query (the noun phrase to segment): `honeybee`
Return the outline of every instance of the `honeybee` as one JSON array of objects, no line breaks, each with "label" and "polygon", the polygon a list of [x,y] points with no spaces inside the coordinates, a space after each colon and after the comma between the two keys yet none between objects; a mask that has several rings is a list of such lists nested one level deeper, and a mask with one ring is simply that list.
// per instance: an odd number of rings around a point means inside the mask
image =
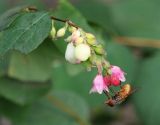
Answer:
[{"label": "honeybee", "polygon": [[112,107],[123,102],[126,98],[134,92],[136,91],[136,89],[132,89],[130,84],[126,84],[124,85],[123,85],[119,91],[114,94],[116,95],[114,95],[106,101],[105,100],[105,104],[106,104],[111,107]]}]

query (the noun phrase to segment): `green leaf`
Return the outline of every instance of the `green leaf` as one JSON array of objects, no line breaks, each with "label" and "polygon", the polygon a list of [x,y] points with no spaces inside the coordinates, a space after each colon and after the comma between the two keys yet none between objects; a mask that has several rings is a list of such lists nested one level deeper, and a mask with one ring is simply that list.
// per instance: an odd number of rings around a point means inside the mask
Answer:
[{"label": "green leaf", "polygon": [[51,21],[47,12],[37,12],[35,13],[25,13],[19,17],[5,30],[1,32],[0,33],[0,54],[2,55],[6,53],[9,50],[15,49],[20,51],[24,53],[28,53],[32,51],[38,47],[45,39],[49,34],[51,29]]},{"label": "green leaf", "polygon": [[1,57],[0,58],[0,76],[2,76],[6,75],[8,71],[8,67],[10,59],[10,53],[9,53],[5,54],[5,56]]},{"label": "green leaf", "polygon": [[19,52],[12,52],[10,59],[9,65],[8,68],[8,76],[24,81],[42,81],[40,82],[46,81],[51,78],[52,68],[52,64],[53,60],[57,58],[58,60],[58,52],[54,45],[51,41],[47,39],[43,44],[42,44],[35,50],[29,54],[25,55],[26,54],[22,54]]},{"label": "green leaf", "polygon": [[0,3],[0,14],[4,12],[4,11],[8,9],[9,6],[8,5],[9,0],[1,0]]},{"label": "green leaf", "polygon": [[90,31],[91,31],[91,29],[88,25],[86,20],[82,14],[75,8],[74,7],[73,5],[66,0],[60,0],[59,3],[59,4],[57,8],[54,13],[54,15],[60,18],[65,19],[69,19],[76,24],[85,30]]},{"label": "green leaf", "polygon": [[[1,101],[0,106],[0,112],[3,112],[6,117],[12,121],[13,125],[60,125],[89,125],[88,120],[89,114],[89,110],[87,105],[85,101],[80,97],[73,93],[56,91],[58,92],[56,92],[52,93],[48,98],[49,99],[42,99],[39,101],[30,106],[26,107],[19,107],[8,102]],[[9,109],[10,110],[4,110],[5,108],[6,105]],[[1,114],[2,116],[4,115],[2,114]]]},{"label": "green leaf", "polygon": [[53,81],[54,89],[57,90],[69,90],[74,92],[82,96],[89,104],[93,109],[98,108],[98,107],[103,105],[106,98],[104,95],[94,94],[89,94],[89,92],[92,86],[92,82],[97,73],[97,71],[95,70],[90,71],[92,72],[88,72],[81,66],[83,65],[77,65],[65,64],[56,62],[54,65],[53,74]]},{"label": "green leaf", "polygon": [[113,24],[114,22],[115,26],[121,35],[128,36],[137,37],[152,38],[159,39],[160,37],[159,33],[160,31],[160,17],[158,12],[160,11],[159,4],[160,4],[159,0],[125,0],[118,2],[114,2],[111,4],[110,5],[110,10],[112,14],[113,20]]},{"label": "green leaf", "polygon": [[139,67],[140,67],[139,71],[137,71],[137,75],[136,84],[140,89],[135,95],[134,98],[134,102],[135,102],[138,114],[139,115],[141,120],[143,121],[145,125],[159,125],[160,123],[159,114],[160,110],[159,106],[160,102],[159,93],[160,84],[160,79],[159,75],[160,67],[159,63],[160,61],[160,52],[157,52],[154,56],[143,61]]},{"label": "green leaf", "polygon": [[6,77],[1,77],[0,80],[0,95],[18,104],[23,105],[30,103],[36,100],[48,92],[48,91],[51,86],[50,82],[40,83],[42,82],[29,82],[19,81],[15,79],[13,79]]},{"label": "green leaf", "polygon": [[21,7],[16,7],[9,10],[4,13],[0,16],[0,31],[4,30],[4,29],[9,27],[12,23],[13,22],[22,14],[22,9],[26,6],[19,6]]},{"label": "green leaf", "polygon": [[[107,4],[107,1],[97,0],[92,0],[88,1],[84,0],[80,0],[74,3],[74,4],[80,11],[85,17],[87,20],[89,22],[100,25],[102,27],[108,31],[112,32],[114,30],[113,27],[114,29],[112,22],[112,16],[110,12],[109,8]],[[96,15],[96,19],[95,17]]]}]

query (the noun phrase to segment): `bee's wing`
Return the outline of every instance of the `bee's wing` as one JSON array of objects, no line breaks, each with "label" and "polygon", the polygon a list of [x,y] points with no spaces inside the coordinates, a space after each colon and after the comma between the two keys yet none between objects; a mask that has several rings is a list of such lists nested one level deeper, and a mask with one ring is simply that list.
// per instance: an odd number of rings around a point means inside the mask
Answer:
[{"label": "bee's wing", "polygon": [[129,95],[130,95],[138,91],[140,88],[134,88],[130,91]]}]

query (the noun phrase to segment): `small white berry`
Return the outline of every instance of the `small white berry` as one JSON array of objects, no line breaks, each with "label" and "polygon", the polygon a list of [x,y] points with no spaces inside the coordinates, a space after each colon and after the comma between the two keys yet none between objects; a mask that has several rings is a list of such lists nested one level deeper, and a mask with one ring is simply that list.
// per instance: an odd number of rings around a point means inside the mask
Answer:
[{"label": "small white berry", "polygon": [[76,62],[75,53],[75,48],[73,44],[74,43],[69,43],[67,46],[65,54],[65,59],[69,62],[73,64],[77,63]]},{"label": "small white berry", "polygon": [[55,27],[52,27],[52,29],[50,33],[50,34],[52,38],[53,39],[54,39],[56,35],[56,31]]},{"label": "small white berry", "polygon": [[90,47],[86,44],[80,44],[76,46],[75,49],[75,55],[76,59],[80,60],[81,61],[85,61],[90,57],[91,53]]}]

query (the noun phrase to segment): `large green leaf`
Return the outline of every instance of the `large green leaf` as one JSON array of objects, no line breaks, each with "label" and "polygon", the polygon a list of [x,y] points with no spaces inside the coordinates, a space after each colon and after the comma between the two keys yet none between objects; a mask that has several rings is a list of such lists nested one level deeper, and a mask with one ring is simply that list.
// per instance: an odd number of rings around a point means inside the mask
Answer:
[{"label": "large green leaf", "polygon": [[45,83],[37,82],[39,83],[33,82],[29,82],[19,81],[15,79],[13,79],[6,77],[1,77],[0,80],[0,95],[16,103],[23,105],[29,103],[30,103],[36,100],[42,96],[46,93],[47,93],[51,86],[50,82],[43,82]]},{"label": "large green leaf", "polygon": [[10,59],[9,65],[8,68],[8,75],[11,77],[19,79],[23,81],[45,81],[49,79],[50,79],[52,70],[52,63],[54,59],[58,58],[58,52],[53,43],[48,39],[35,50],[29,54],[28,55],[22,54],[19,52],[12,52]]},{"label": "large green leaf", "polygon": [[85,71],[83,67],[79,65],[64,64],[59,62],[55,62],[53,72],[53,79],[54,89],[63,90],[68,90],[73,91],[80,95],[84,97],[85,99],[89,104],[91,106],[94,108],[97,108],[99,106],[103,106],[104,104],[105,96],[97,94],[89,94],[89,92],[92,86],[92,82],[94,78],[97,73],[97,71],[95,70],[93,70],[90,72]]},{"label": "large green leaf", "polygon": [[100,25],[102,27],[108,31],[112,32],[114,30],[113,28],[112,19],[111,21],[112,17],[112,16],[108,7],[108,4],[106,4],[110,2],[99,0],[87,0],[89,1],[84,0],[80,0],[75,2],[73,1],[75,6],[76,6],[89,22]]},{"label": "large green leaf", "polygon": [[86,20],[82,14],[75,8],[74,7],[73,5],[66,0],[60,0],[59,3],[59,4],[57,8],[54,13],[54,15],[62,19],[69,19],[76,24],[82,28],[88,31],[91,31],[91,29],[88,25]]},{"label": "large green leaf", "polygon": [[141,89],[135,94],[134,99],[134,101],[136,105],[138,114],[139,115],[141,120],[146,124],[144,125],[159,125],[160,123],[159,114],[160,110],[159,106],[160,102],[159,94],[160,82],[160,75],[159,77],[160,66],[159,61],[160,63],[160,52],[159,52],[152,57],[143,61],[139,67],[140,67],[138,72],[137,70],[137,76],[136,85]]},{"label": "large green leaf", "polygon": [[8,71],[8,67],[10,59],[10,53],[9,53],[5,54],[5,56],[1,57],[0,58],[0,76],[2,76],[6,75]]},{"label": "large green leaf", "polygon": [[122,35],[135,37],[154,38],[159,39],[160,37],[159,33],[160,31],[160,17],[158,12],[160,11],[159,4],[160,4],[159,0],[124,0],[122,1],[110,3],[110,10],[113,17],[113,21],[119,32]]},{"label": "large green leaf", "polygon": [[160,21],[160,17],[158,12],[160,11],[159,4],[159,0],[124,0],[118,1],[90,0],[88,1],[84,0],[80,0],[76,2],[75,1],[75,6],[84,14],[87,20],[96,24],[98,24],[104,28],[110,33],[114,32],[114,33],[125,36],[139,37],[160,39],[159,33],[160,31],[159,23]]},{"label": "large green leaf", "polygon": [[9,0],[1,0],[0,3],[0,14],[4,12],[4,11],[8,9],[9,6],[8,5]]},{"label": "large green leaf", "polygon": [[0,33],[0,53],[1,55],[8,51],[9,50],[15,49],[20,51],[24,53],[28,53],[37,48],[44,40],[49,34],[51,29],[51,21],[47,12],[37,12],[33,13],[25,13],[17,18],[7,29],[1,32]]},{"label": "large green leaf", "polygon": [[26,6],[19,6],[21,7],[16,7],[9,10],[4,13],[0,16],[0,31],[4,30],[4,29],[9,27],[11,23],[15,21],[18,16],[21,16],[19,15],[23,12],[22,9]]},{"label": "large green leaf", "polygon": [[[73,93],[64,92],[60,91],[62,92],[55,92],[48,97],[48,99],[42,99],[39,101],[30,106],[26,107],[19,107],[8,102],[4,101],[0,103],[0,108],[1,116],[5,115],[6,117],[12,121],[13,125],[60,125],[88,125],[89,111],[88,107],[86,103],[82,98],[78,96]],[[4,110],[5,108],[6,105],[9,109],[10,110]],[[3,115],[2,113],[3,111]]]}]

